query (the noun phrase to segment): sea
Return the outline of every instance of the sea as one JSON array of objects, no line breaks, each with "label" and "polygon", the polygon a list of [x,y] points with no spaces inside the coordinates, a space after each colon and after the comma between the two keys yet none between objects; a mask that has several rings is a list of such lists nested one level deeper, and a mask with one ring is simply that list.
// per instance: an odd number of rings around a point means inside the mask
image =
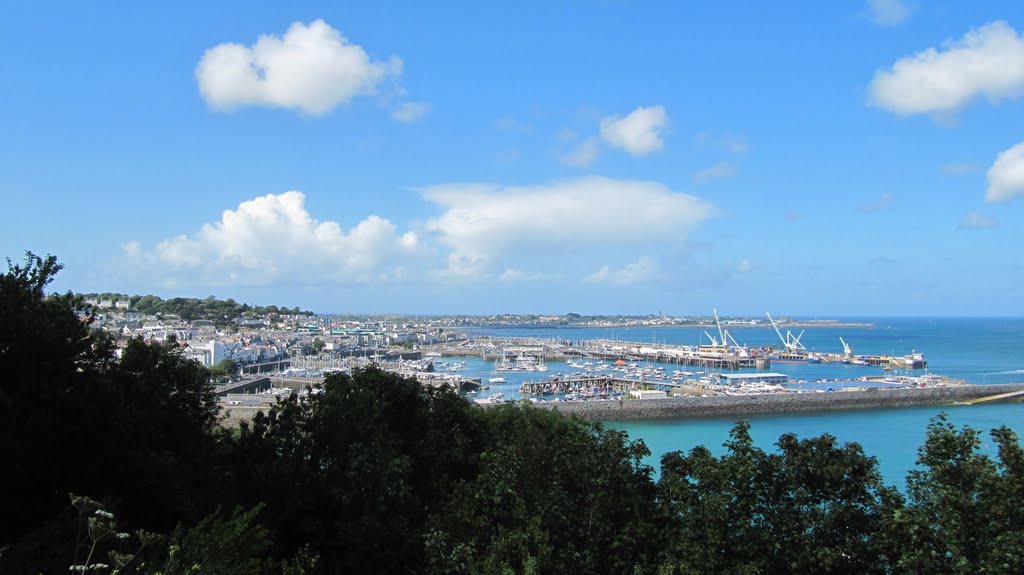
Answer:
[{"label": "sea", "polygon": [[[788,329],[808,351],[842,353],[841,337],[857,355],[903,355],[921,351],[929,363],[927,369],[884,371],[879,367],[837,364],[773,363],[767,371],[786,374],[798,382],[791,387],[808,389],[841,388],[834,380],[848,379],[853,386],[861,376],[889,374],[921,375],[928,373],[962,379],[972,384],[1024,383],[1024,318],[932,318],[860,317],[838,319],[842,326],[780,327],[784,338]],[[759,447],[772,452],[780,435],[788,432],[807,438],[829,433],[841,442],[858,442],[867,454],[877,458],[885,483],[903,488],[906,473],[914,467],[930,421],[943,412],[954,425],[985,431],[981,451],[995,458],[996,448],[987,431],[1004,425],[1024,434],[1024,402],[967,406],[955,405],[749,417],[752,438]],[[711,343],[711,337],[719,338],[717,327],[621,327],[511,326],[494,325],[471,328],[466,332],[476,336],[521,337],[573,342],[600,339],[628,342],[690,345]],[[737,417],[648,421],[605,422],[606,427],[623,430],[633,439],[641,439],[652,453],[645,461],[657,470],[662,456],[670,451],[685,451],[702,444],[718,456],[725,452],[723,445]],[[459,372],[486,380],[499,374],[508,381],[479,394],[504,393],[504,399],[520,399],[519,386],[523,381],[543,380],[551,374],[573,372],[573,368],[561,362],[548,362],[548,373],[494,373],[494,362],[468,356]],[[722,325],[739,344],[754,347],[769,345],[782,346],[779,336],[771,326]],[[695,367],[665,365],[666,369],[700,370]]]}]

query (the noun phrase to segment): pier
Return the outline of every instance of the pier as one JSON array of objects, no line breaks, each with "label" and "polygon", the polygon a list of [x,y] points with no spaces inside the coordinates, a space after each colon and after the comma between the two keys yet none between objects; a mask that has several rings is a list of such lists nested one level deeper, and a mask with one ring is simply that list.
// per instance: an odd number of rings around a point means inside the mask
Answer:
[{"label": "pier", "polygon": [[771,414],[804,413],[859,409],[887,409],[934,405],[947,405],[952,408],[979,399],[1000,397],[1005,399],[1024,395],[1024,383],[992,385],[969,385],[950,387],[890,389],[870,389],[863,391],[852,391],[764,394],[741,396],[719,395],[705,397],[692,395],[659,399],[545,403],[535,404],[534,408],[553,409],[595,421],[671,419],[693,417],[729,417]]}]

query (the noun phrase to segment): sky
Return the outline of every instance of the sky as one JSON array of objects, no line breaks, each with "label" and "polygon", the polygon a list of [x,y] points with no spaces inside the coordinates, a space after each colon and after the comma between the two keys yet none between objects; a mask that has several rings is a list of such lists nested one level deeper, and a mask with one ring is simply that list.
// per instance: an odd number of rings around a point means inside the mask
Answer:
[{"label": "sky", "polygon": [[0,5],[0,254],[18,262],[26,251],[55,254],[65,266],[52,288],[58,290],[230,298],[254,304],[296,306],[324,313],[565,314],[763,315],[833,317],[865,315],[1024,316],[1024,105],[1024,5],[1018,1],[851,0],[835,2],[557,1],[487,2],[40,2]]}]

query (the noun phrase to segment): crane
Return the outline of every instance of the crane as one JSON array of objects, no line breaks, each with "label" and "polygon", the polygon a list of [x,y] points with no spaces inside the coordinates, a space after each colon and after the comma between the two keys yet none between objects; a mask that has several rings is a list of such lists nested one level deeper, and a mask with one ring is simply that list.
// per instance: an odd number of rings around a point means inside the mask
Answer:
[{"label": "crane", "polygon": [[768,318],[785,348],[790,351],[795,351],[799,349],[806,349],[800,341],[804,333],[803,329],[798,336],[794,336],[788,329],[784,338],[782,334],[774,320],[768,312],[765,312]]},{"label": "crane", "polygon": [[850,345],[841,337],[839,338],[843,347],[843,351],[844,355],[848,357],[852,355],[852,349]]}]

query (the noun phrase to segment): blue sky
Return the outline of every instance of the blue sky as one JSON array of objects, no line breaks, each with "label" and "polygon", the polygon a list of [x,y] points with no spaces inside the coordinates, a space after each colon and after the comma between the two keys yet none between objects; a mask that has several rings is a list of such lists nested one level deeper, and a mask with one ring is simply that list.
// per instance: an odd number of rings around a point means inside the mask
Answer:
[{"label": "blue sky", "polygon": [[18,260],[24,251],[56,254],[66,266],[55,288],[221,298],[334,312],[475,313],[637,313],[757,315],[1024,315],[1024,43],[1024,7],[1018,2],[844,1],[840,2],[558,2],[202,3],[7,3],[0,7],[0,178],[4,217],[0,238],[1,254]]}]

